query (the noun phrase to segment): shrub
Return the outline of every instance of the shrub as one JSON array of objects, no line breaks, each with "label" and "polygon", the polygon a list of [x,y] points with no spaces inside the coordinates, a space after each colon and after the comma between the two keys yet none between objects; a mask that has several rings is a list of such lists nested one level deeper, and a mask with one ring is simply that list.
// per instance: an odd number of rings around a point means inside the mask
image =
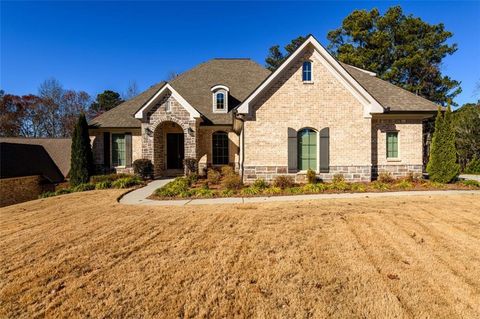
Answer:
[{"label": "shrub", "polygon": [[48,192],[45,192],[41,194],[40,194],[38,198],[46,198],[51,197],[56,195],[55,192],[50,191],[46,191]]},{"label": "shrub", "polygon": [[144,179],[146,179],[153,178],[154,170],[153,164],[152,164],[151,160],[147,159],[138,159],[133,162],[132,166],[133,166],[134,173]]},{"label": "shrub", "polygon": [[106,182],[104,181],[112,182],[122,178],[131,177],[131,175],[130,174],[120,173],[119,174],[115,174],[99,175],[93,176],[90,178],[90,182],[95,184],[101,182]]},{"label": "shrub", "polygon": [[405,178],[403,179],[405,180],[412,183],[414,182],[418,182],[418,181],[422,180],[422,174],[420,173],[409,172]]},{"label": "shrub", "polygon": [[263,194],[268,195],[277,195],[282,193],[282,189],[274,186],[275,187],[270,187],[263,190]]},{"label": "shrub", "polygon": [[94,190],[95,188],[95,184],[91,183],[83,183],[74,187],[73,190],[75,192],[81,192],[85,191]]},{"label": "shrub", "polygon": [[184,177],[179,177],[174,180],[168,183],[162,187],[157,189],[155,192],[156,195],[162,197],[172,197],[179,196],[180,194],[188,192],[189,190],[190,185],[188,180]]},{"label": "shrub", "polygon": [[241,193],[243,194],[241,195],[245,195],[249,196],[261,194],[262,190],[252,185],[246,188],[242,189]]},{"label": "shrub", "polygon": [[[339,180],[341,181],[337,181],[333,182],[330,186],[330,189],[338,191],[345,191],[350,189],[350,184],[344,180]],[[335,181],[335,178],[334,179]]]},{"label": "shrub", "polygon": [[208,169],[207,174],[207,180],[208,184],[215,185],[219,184],[221,179],[221,174],[216,170],[212,169]]},{"label": "shrub", "polygon": [[317,179],[315,171],[309,168],[307,171],[306,176],[307,181],[309,184],[313,184],[316,183]]},{"label": "shrub", "polygon": [[366,187],[365,184],[359,183],[352,183],[350,186],[351,191],[358,192],[364,192],[366,191]]},{"label": "shrub", "polygon": [[[302,192],[305,193],[316,193],[321,191],[319,187],[315,184],[307,184],[302,187]],[[322,184],[318,184],[318,185],[324,185]]]},{"label": "shrub", "polygon": [[333,183],[344,182],[345,180],[344,175],[340,173],[336,173],[338,174],[334,174],[332,181]]},{"label": "shrub", "polygon": [[427,171],[429,174],[429,179],[435,182],[446,183],[450,182],[456,178],[459,172],[459,164],[457,164],[457,154],[455,144],[455,134],[452,123],[450,106],[448,106],[447,110],[443,116],[440,107],[439,108],[435,123],[435,130],[433,134],[430,152],[430,157],[427,166]]},{"label": "shrub", "polygon": [[198,174],[194,173],[190,173],[192,174],[186,176],[186,178],[190,186],[198,181]]},{"label": "shrub", "polygon": [[201,188],[193,191],[193,195],[197,197],[205,198],[212,197],[216,194],[211,190],[207,188]]},{"label": "shrub", "polygon": [[225,188],[229,190],[237,190],[241,188],[243,184],[242,180],[240,176],[235,174],[232,174],[225,176],[222,181],[222,186]]},{"label": "shrub", "polygon": [[480,159],[478,158],[476,154],[475,154],[471,160],[468,163],[465,168],[464,173],[471,174],[480,174]]},{"label": "shrub", "polygon": [[186,169],[186,172],[187,176],[188,176],[192,174],[198,174],[198,161],[194,158],[185,158],[183,161],[183,163]]},{"label": "shrub", "polygon": [[269,187],[268,183],[266,182],[264,181],[266,180],[259,178],[261,179],[256,179],[254,183],[251,185],[257,188],[262,190]]},{"label": "shrub", "polygon": [[381,172],[378,176],[377,180],[382,183],[391,183],[395,180],[390,172]]},{"label": "shrub", "polygon": [[389,188],[389,184],[378,181],[375,181],[371,183],[371,185],[374,189],[379,190],[388,190]]},{"label": "shrub", "polygon": [[112,185],[113,188],[118,188],[120,189],[134,187],[132,186],[138,185],[142,183],[142,181],[139,177],[135,176],[129,176],[131,177],[127,177],[119,179],[113,182]]},{"label": "shrub", "polygon": [[235,171],[234,171],[233,167],[226,165],[225,165],[221,167],[221,174],[222,176],[226,176],[235,175]]},{"label": "shrub", "polygon": [[404,190],[409,189],[413,187],[413,184],[409,181],[405,179],[406,180],[402,180],[395,184],[395,186],[399,188]]},{"label": "shrub", "polygon": [[55,192],[55,194],[56,196],[61,195],[72,193],[72,189],[68,188],[62,188],[64,189],[60,189]]},{"label": "shrub", "polygon": [[235,193],[234,191],[229,189],[224,189],[226,190],[221,191],[220,195],[224,197],[230,197],[236,194]]},{"label": "shrub", "polygon": [[85,114],[81,113],[78,119],[72,134],[71,154],[70,185],[76,186],[83,183],[87,183],[94,170],[93,159],[88,129],[88,125]]},{"label": "shrub", "polygon": [[108,181],[101,181],[103,182],[99,182],[95,184],[95,189],[97,190],[108,189],[112,187],[112,182]]},{"label": "shrub", "polygon": [[287,188],[292,187],[295,185],[294,180],[292,176],[283,175],[279,175],[275,177],[273,183],[274,187],[278,187],[282,189],[286,189]]},{"label": "shrub", "polygon": [[301,194],[302,192],[302,187],[298,187],[294,186],[295,187],[290,187],[285,189],[285,192],[289,194]]}]

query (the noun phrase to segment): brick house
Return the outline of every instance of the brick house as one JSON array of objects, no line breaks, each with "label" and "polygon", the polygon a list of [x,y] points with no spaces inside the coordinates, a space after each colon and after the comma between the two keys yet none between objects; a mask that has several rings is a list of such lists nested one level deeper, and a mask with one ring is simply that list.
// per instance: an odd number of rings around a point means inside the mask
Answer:
[{"label": "brick house", "polygon": [[269,181],[276,176],[290,174],[301,180],[308,169],[313,169],[323,180],[330,180],[335,173],[342,173],[347,180],[366,181],[375,178],[378,173],[387,171],[396,176],[423,172],[423,122],[435,115],[438,105],[378,78],[374,73],[339,62],[328,53],[312,35],[273,73],[248,59],[214,59],[201,64],[170,81],[158,83],[136,97],[93,119],[89,125],[96,164],[101,167],[112,168],[118,171],[130,171],[134,159],[145,158],[152,160],[157,177],[183,174],[183,158],[198,159],[200,171],[212,166],[233,165],[247,183],[261,177]]}]

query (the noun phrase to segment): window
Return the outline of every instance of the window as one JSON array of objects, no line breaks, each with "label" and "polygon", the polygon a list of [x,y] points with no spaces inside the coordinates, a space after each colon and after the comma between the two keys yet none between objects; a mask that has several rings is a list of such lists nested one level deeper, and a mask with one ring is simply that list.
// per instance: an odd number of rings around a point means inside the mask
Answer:
[{"label": "window", "polygon": [[215,106],[216,110],[221,111],[225,109],[225,94],[222,92],[217,92],[215,96]]},{"label": "window", "polygon": [[214,165],[227,165],[229,161],[228,146],[228,134],[225,132],[215,132],[212,136],[212,160]]},{"label": "window", "polygon": [[317,170],[317,132],[312,129],[303,129],[298,132],[297,140],[298,146],[298,170],[306,170],[311,169],[315,171]]},{"label": "window", "polygon": [[123,134],[112,134],[112,164],[114,167],[121,166],[125,166],[126,164],[125,151],[125,135]]},{"label": "window", "polygon": [[312,64],[310,61],[306,61],[303,63],[302,74],[302,80],[305,82],[311,82],[312,80]]},{"label": "window", "polygon": [[387,132],[386,139],[386,144],[387,142],[386,148],[387,154],[387,158],[398,158],[398,132]]},{"label": "window", "polygon": [[169,99],[168,98],[165,104],[165,111],[167,112],[171,112],[171,100]]}]

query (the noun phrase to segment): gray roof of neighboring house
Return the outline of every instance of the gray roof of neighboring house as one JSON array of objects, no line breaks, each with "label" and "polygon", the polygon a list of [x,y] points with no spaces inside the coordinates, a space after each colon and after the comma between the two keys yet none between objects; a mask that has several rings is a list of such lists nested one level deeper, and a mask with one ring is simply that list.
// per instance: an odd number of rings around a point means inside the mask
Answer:
[{"label": "gray roof of neighboring house", "polygon": [[385,108],[390,109],[390,111],[414,112],[417,111],[437,111],[440,106],[420,96],[414,94],[400,87],[379,78],[348,64],[342,63],[341,64],[352,77],[371,95]]},{"label": "gray roof of neighboring house", "polygon": [[[65,138],[42,138],[2,137],[0,139],[0,143],[6,144],[25,145],[34,145],[39,147],[24,148],[12,146],[8,146],[11,153],[17,150],[29,155],[25,157],[25,164],[20,164],[20,158],[25,156],[17,154],[2,154],[2,157],[5,156],[10,159],[16,159],[12,162],[16,165],[31,165],[31,171],[40,170],[44,169],[51,172],[52,170],[46,168],[48,163],[42,159],[42,166],[37,158],[41,159],[44,157],[42,149],[46,152],[56,166],[63,177],[67,177],[70,169],[71,147],[71,139]],[[58,178],[54,177],[54,182],[58,182]],[[34,157],[38,155],[38,158]]]},{"label": "gray roof of neighboring house", "polygon": [[[231,111],[253,91],[271,72],[249,59],[227,59],[219,58],[207,61],[179,75],[169,83],[181,96],[201,114],[204,121],[208,124],[232,124],[232,118]],[[94,127],[126,127],[131,128],[140,127],[140,121],[134,118],[134,114],[166,83],[160,82],[134,98],[121,104],[113,109],[91,120],[89,124]],[[212,96],[211,88],[219,84],[229,87],[228,113],[213,113]]]}]

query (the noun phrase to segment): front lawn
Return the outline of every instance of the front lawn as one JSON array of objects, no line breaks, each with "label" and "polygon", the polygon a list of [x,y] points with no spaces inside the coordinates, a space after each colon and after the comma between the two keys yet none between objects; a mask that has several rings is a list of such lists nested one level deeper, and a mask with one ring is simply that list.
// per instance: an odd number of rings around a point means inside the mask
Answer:
[{"label": "front lawn", "polygon": [[461,181],[454,183],[445,184],[433,182],[412,175],[401,179],[394,179],[390,174],[381,174],[376,182],[346,182],[342,174],[336,174],[332,182],[321,182],[311,177],[309,183],[295,183],[291,176],[278,176],[272,183],[268,183],[261,179],[257,179],[254,183],[247,185],[242,184],[240,177],[229,167],[222,167],[220,171],[209,169],[206,178],[200,178],[195,174],[185,177],[180,177],[158,189],[149,197],[153,199],[187,199],[200,198],[233,197],[272,196],[329,193],[348,193],[405,191],[459,189],[464,190],[480,188],[480,183],[475,181]]}]

